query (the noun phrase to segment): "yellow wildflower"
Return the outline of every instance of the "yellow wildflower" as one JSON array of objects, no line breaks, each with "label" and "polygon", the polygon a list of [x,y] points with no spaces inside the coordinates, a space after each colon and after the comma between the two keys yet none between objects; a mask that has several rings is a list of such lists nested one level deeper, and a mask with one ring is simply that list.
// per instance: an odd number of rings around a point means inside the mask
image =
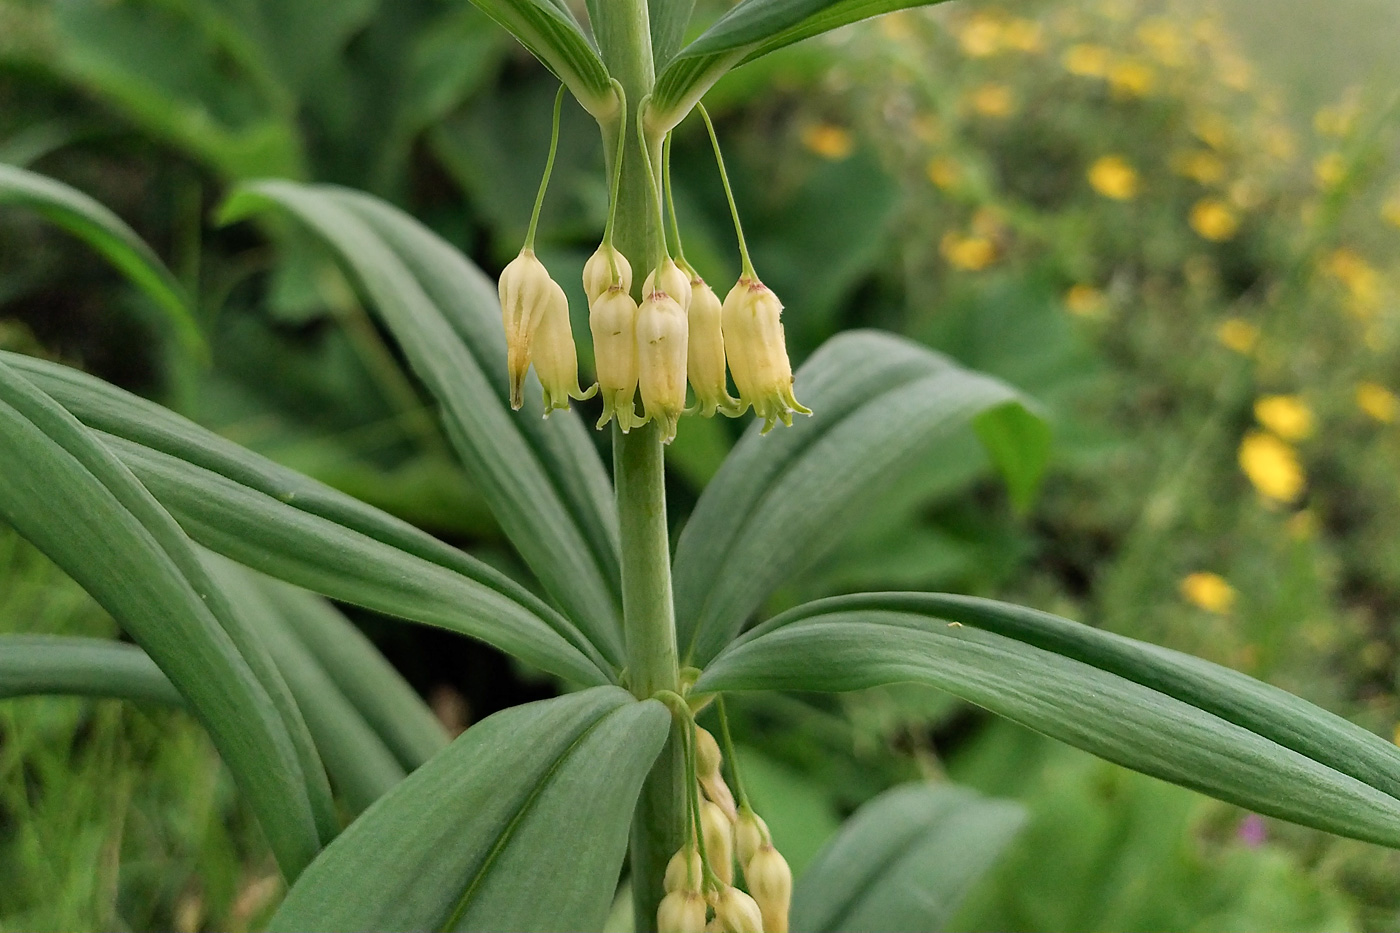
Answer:
[{"label": "yellow wildflower", "polygon": [[1259,206],[1264,200],[1265,195],[1262,187],[1257,180],[1250,178],[1241,178],[1232,183],[1228,189],[1229,201],[1242,210],[1250,210]]},{"label": "yellow wildflower", "polygon": [[1217,329],[1217,338],[1224,346],[1240,354],[1248,354],[1256,347],[1260,335],[1259,328],[1252,323],[1236,316],[1223,321]]},{"label": "yellow wildflower", "polygon": [[1325,189],[1338,186],[1346,177],[1347,166],[1344,158],[1339,152],[1331,152],[1318,159],[1314,165],[1314,175],[1319,186]]},{"label": "yellow wildflower", "polygon": [[1355,127],[1356,121],[1362,112],[1357,98],[1352,97],[1340,103],[1319,109],[1314,116],[1313,122],[1314,128],[1319,135],[1337,138],[1347,137]]},{"label": "yellow wildflower", "polygon": [[998,19],[985,13],[979,13],[971,17],[958,33],[959,46],[968,57],[979,58],[991,56],[1001,49],[1003,30]]},{"label": "yellow wildflower", "polygon": [[1284,503],[1291,503],[1301,495],[1305,484],[1305,474],[1293,447],[1272,434],[1252,430],[1244,437],[1238,452],[1238,462],[1249,480],[1262,495],[1269,499]]},{"label": "yellow wildflower", "polygon": [[1226,175],[1226,164],[1219,156],[1208,150],[1198,149],[1176,153],[1171,160],[1171,167],[1174,172],[1204,185],[1212,185],[1221,181]]},{"label": "yellow wildflower", "polygon": [[1340,282],[1347,290],[1350,300],[1349,310],[1361,317],[1370,316],[1381,304],[1381,278],[1379,272],[1354,250],[1346,247],[1335,249],[1324,261],[1323,267],[1326,272]]},{"label": "yellow wildflower", "polygon": [[1100,290],[1091,285],[1081,283],[1073,286],[1065,293],[1064,302],[1067,309],[1073,314],[1083,317],[1092,317],[1097,316],[1103,311],[1105,304],[1105,297]]},{"label": "yellow wildflower", "polygon": [[1355,396],[1357,404],[1366,415],[1381,423],[1393,423],[1400,412],[1400,397],[1384,386],[1370,381],[1357,384]]},{"label": "yellow wildflower", "polygon": [[1235,54],[1226,54],[1221,57],[1218,67],[1220,79],[1225,86],[1237,91],[1245,91],[1250,88],[1253,77],[1252,69],[1247,61]]},{"label": "yellow wildflower", "polygon": [[802,133],[802,142],[808,150],[826,159],[837,161],[847,158],[854,149],[853,135],[845,128],[829,123],[820,123],[806,126]]},{"label": "yellow wildflower", "polygon": [[1139,178],[1136,170],[1123,158],[1117,155],[1109,155],[1097,159],[1088,169],[1088,179],[1092,187],[1101,195],[1117,200],[1127,200],[1135,197],[1139,189]]},{"label": "yellow wildflower", "polygon": [[1231,239],[1238,232],[1240,220],[1231,207],[1218,199],[1207,198],[1199,201],[1192,208],[1189,220],[1192,229],[1203,238],[1217,242]]},{"label": "yellow wildflower", "polygon": [[1219,150],[1225,148],[1229,143],[1231,132],[1229,120],[1221,114],[1212,112],[1206,112],[1195,115],[1191,122],[1191,132],[1200,140],[1215,149]]},{"label": "yellow wildflower", "polygon": [[1394,226],[1400,227],[1400,191],[1397,191],[1388,198],[1383,204],[1380,212],[1382,219]]},{"label": "yellow wildflower", "polygon": [[1309,406],[1298,395],[1274,395],[1259,398],[1254,404],[1254,414],[1259,423],[1284,440],[1295,442],[1307,439],[1314,433],[1314,416]]},{"label": "yellow wildflower", "polygon": [[1156,72],[1148,64],[1128,58],[1112,66],[1108,73],[1108,80],[1115,95],[1126,98],[1135,97],[1143,97],[1151,93],[1156,83]]},{"label": "yellow wildflower", "polygon": [[1016,102],[1012,89],[1005,84],[997,82],[989,82],[973,90],[969,101],[973,110],[983,116],[994,118],[1004,118],[1010,116],[1015,110]]},{"label": "yellow wildflower", "polygon": [[1084,77],[1103,78],[1107,76],[1112,62],[1112,55],[1109,49],[1099,45],[1081,43],[1072,46],[1065,51],[1062,61],[1065,68],[1072,74]]},{"label": "yellow wildflower", "polygon": [[1226,614],[1230,612],[1236,600],[1236,591],[1222,576],[1211,572],[1194,572],[1183,578],[1179,586],[1181,594],[1187,601],[1201,609],[1218,614]]},{"label": "yellow wildflower", "polygon": [[1003,27],[1002,40],[1007,47],[1023,52],[1030,53],[1040,51],[1043,46],[1043,36],[1040,24],[1034,21],[1021,18],[1012,18]]},{"label": "yellow wildflower", "polygon": [[953,230],[944,235],[940,243],[940,251],[949,264],[957,268],[969,271],[978,271],[991,265],[996,260],[996,246],[990,238],[976,235],[965,237]]},{"label": "yellow wildflower", "polygon": [[1183,41],[1183,37],[1175,24],[1169,19],[1159,17],[1146,20],[1137,28],[1137,38],[1161,64],[1171,67],[1178,67],[1186,63]]},{"label": "yellow wildflower", "polygon": [[962,169],[958,162],[949,156],[936,156],[927,163],[926,172],[931,182],[940,189],[947,190],[954,188],[962,178]]}]

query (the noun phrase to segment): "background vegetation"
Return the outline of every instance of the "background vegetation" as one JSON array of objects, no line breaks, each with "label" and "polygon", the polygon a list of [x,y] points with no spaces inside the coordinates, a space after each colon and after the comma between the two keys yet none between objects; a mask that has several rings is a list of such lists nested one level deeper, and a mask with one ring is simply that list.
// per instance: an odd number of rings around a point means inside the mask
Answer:
[{"label": "background vegetation", "polygon": [[[708,98],[724,133],[756,263],[786,303],[789,340],[797,360],[837,330],[868,325],[902,332],[1016,384],[1044,404],[1057,433],[1051,475],[1030,511],[1017,514],[973,446],[885,494],[844,543],[773,605],[862,588],[934,587],[1022,601],[1240,668],[1388,735],[1397,729],[1400,595],[1400,169],[1394,49],[1400,17],[1387,3],[1200,3],[960,2],[890,17],[789,49],[726,78]],[[159,400],[266,454],[402,516],[510,571],[518,566],[478,494],[452,464],[430,408],[333,263],[289,227],[213,226],[210,214],[233,181],[273,175],[360,187],[399,203],[495,271],[518,250],[545,152],[554,82],[468,4],[443,0],[0,0],[0,161],[34,168],[92,193],[150,240],[195,295],[215,352],[206,367],[166,336],[152,307],[72,240],[25,212],[0,205],[0,347],[57,358]],[[941,774],[1028,805],[1032,823],[957,919],[962,929],[1390,929],[1400,922],[1400,855],[1243,813],[1065,749],[924,689],[907,688],[736,707],[750,791],[798,873],[845,814],[897,780]],[[281,896],[267,848],[198,727],[179,712],[109,701],[33,699],[0,703],[0,929],[255,929]],[[483,646],[357,613],[355,617],[454,728],[556,687]],[[566,108],[560,159],[542,223],[540,252],[571,294],[578,333],[587,333],[577,271],[596,243],[607,205],[599,142],[585,114]],[[0,631],[113,634],[114,624],[38,555],[0,528]],[[712,282],[730,279],[727,214],[698,125],[684,124],[675,145],[677,197],[691,259]],[[675,527],[736,436],[733,424],[687,419],[671,452]]]}]

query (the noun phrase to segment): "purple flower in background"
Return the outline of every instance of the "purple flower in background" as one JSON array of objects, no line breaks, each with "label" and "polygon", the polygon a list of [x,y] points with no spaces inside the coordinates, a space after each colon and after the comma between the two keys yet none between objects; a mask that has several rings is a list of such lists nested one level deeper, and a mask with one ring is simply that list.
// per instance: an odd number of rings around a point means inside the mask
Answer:
[{"label": "purple flower in background", "polygon": [[1261,846],[1267,839],[1267,830],[1264,820],[1259,814],[1250,813],[1240,823],[1237,830],[1237,837],[1246,847],[1255,848]]}]

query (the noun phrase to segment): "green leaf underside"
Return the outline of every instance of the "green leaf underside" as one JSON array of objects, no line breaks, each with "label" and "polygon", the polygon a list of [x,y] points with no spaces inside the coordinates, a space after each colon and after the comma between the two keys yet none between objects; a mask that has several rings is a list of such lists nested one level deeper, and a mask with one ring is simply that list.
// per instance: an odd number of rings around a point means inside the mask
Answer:
[{"label": "green leaf underside", "polygon": [[207,347],[197,324],[191,304],[182,287],[147,244],[128,226],[110,210],[84,193],[42,175],[9,165],[0,164],[0,205],[13,204],[29,208],[86,242],[155,302],[169,320],[180,343],[185,349],[202,357],[207,355]]},{"label": "green leaf underside", "polygon": [[893,788],[861,807],[800,877],[793,894],[791,929],[821,933],[880,930],[894,933],[941,930],[972,887],[1019,832],[1026,819],[1023,807],[1010,801],[989,800],[968,789],[947,785],[916,784]]},{"label": "green leaf underside", "polygon": [[593,47],[566,6],[544,0],[473,0],[474,4],[513,36],[574,91],[586,108],[592,110],[598,103],[611,98],[612,90],[609,73]]},{"label": "green leaf underside", "polygon": [[211,575],[229,595],[234,609],[264,640],[288,683],[314,737],[319,752],[338,793],[352,813],[359,813],[406,777],[406,771],[290,629],[279,608],[268,599],[258,578],[227,559],[206,553],[203,557]]},{"label": "green leaf underside", "polygon": [[318,851],[321,838],[333,830],[333,813],[323,771],[309,776],[303,770],[311,740],[292,736],[293,713],[269,695],[268,684],[278,684],[267,670],[260,678],[235,638],[236,621],[214,616],[222,601],[200,567],[190,541],[135,478],[85,428],[6,365],[0,364],[0,503],[0,517],[53,560],[93,596],[144,649],[178,689],[209,734],[257,816],[285,875],[293,879]]},{"label": "green leaf underside", "polygon": [[600,930],[611,904],[626,849],[631,815],[644,778],[667,738],[670,716],[658,701],[637,701],[619,687],[602,687],[502,711],[479,722],[368,810],[325,851],[294,886],[271,923],[272,930]]},{"label": "green leaf underside", "polygon": [[310,592],[263,577],[258,582],[263,594],[361,717],[374,730],[407,772],[415,769],[448,745],[449,735],[424,701],[361,631],[325,599]]},{"label": "green leaf underside", "polygon": [[[796,374],[796,394],[815,414],[782,431],[759,437],[756,425],[742,438],[703,494],[680,536],[673,567],[678,637],[682,654],[701,667],[738,633],[746,620],[780,584],[819,558],[839,540],[838,534],[884,486],[936,453],[935,442],[1009,405],[1021,405],[1017,392],[1002,382],[961,368],[944,357],[908,340],[873,331],[852,331],[829,340]],[[1032,488],[1045,458],[1038,436],[1017,459],[1023,482]],[[1017,433],[1007,431],[1003,449],[1014,454]]]},{"label": "green leaf underside", "polygon": [[73,695],[100,698],[116,698],[180,706],[184,701],[168,679],[144,651],[136,646],[96,638],[40,635],[0,635],[0,697],[10,698],[37,695]]},{"label": "green leaf underside", "polygon": [[84,422],[107,436],[107,443],[144,477],[203,545],[266,573],[332,597],[394,615],[478,637],[505,650],[520,650],[532,664],[585,685],[606,682],[602,660],[578,631],[556,611],[503,574],[403,522],[228,441],[163,408],[67,367],[0,351],[0,363],[14,366]]},{"label": "green leaf underside", "polygon": [[449,325],[411,270],[372,228],[339,200],[340,189],[281,182],[262,182],[239,189],[225,205],[225,220],[240,219],[274,206],[286,210],[321,236],[350,268],[403,348],[410,365],[439,403],[447,433],[469,474],[482,490],[496,517],[529,567],[574,623],[610,662],[619,663],[622,653],[618,600],[588,540],[566,505],[557,483],[526,441],[517,423],[520,416],[510,411],[454,329]]},{"label": "green leaf underside", "polygon": [[794,43],[864,19],[899,10],[936,4],[942,0],[745,0],[732,8],[701,35],[675,55],[658,77],[652,103],[662,110],[684,107],[680,117],[728,70]]},{"label": "green leaf underside", "polygon": [[781,689],[844,691],[897,682],[923,682],[1108,760],[1266,814],[1360,839],[1400,848],[1400,748],[1298,698],[1217,665],[1024,608],[975,598],[937,594],[897,593],[839,597],[796,608],[747,633],[718,656],[696,685],[696,691]]}]

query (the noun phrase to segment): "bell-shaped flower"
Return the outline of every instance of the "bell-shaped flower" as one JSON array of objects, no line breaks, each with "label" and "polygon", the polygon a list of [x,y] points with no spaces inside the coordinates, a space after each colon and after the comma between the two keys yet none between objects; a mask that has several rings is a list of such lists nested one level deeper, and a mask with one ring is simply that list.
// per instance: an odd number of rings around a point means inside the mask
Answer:
[{"label": "bell-shaped flower", "polygon": [[544,414],[546,418],[554,409],[569,409],[569,398],[582,399],[590,398],[596,391],[596,387],[585,392],[579,388],[577,355],[566,299],[558,284],[552,282],[555,294],[549,300],[535,332],[531,347],[533,363],[543,387]]},{"label": "bell-shaped flower", "polygon": [[704,897],[697,891],[682,891],[678,890],[665,895],[659,905],[656,926],[657,933],[704,933],[706,926],[707,903]]},{"label": "bell-shaped flower", "polygon": [[638,364],[638,382],[646,420],[657,420],[662,426],[664,443],[668,443],[674,438],[678,420],[685,409],[688,326],[685,313],[676,299],[664,291],[653,291],[646,296],[637,313],[636,340]]},{"label": "bell-shaped flower", "polygon": [[688,352],[687,363],[688,377],[696,398],[696,406],[703,417],[712,417],[717,410],[736,414],[742,411],[739,401],[728,394],[726,376],[726,356],[722,325],[722,306],[719,298],[702,278],[696,276],[691,279],[691,300],[687,311],[688,325]]},{"label": "bell-shaped flower", "polygon": [[691,275],[681,269],[673,259],[667,258],[659,269],[650,272],[644,282],[642,294],[644,298],[658,290],[665,293],[675,300],[682,310],[687,310],[692,298]]},{"label": "bell-shaped flower", "polygon": [[530,363],[536,332],[550,305],[562,305],[567,318],[567,298],[531,249],[526,248],[506,266],[499,279],[498,287],[508,351],[508,368],[511,407],[518,410],[523,403],[523,386]]},{"label": "bell-shaped flower", "polygon": [[732,933],[764,933],[762,914],[756,902],[747,894],[731,886],[725,885],[710,895],[710,903],[715,913],[715,919],[722,930]]},{"label": "bell-shaped flower", "polygon": [[730,369],[743,406],[752,405],[756,415],[764,419],[763,433],[767,433],[779,420],[790,427],[792,412],[811,414],[809,410],[796,400],[793,390],[793,378],[780,317],[783,306],[775,294],[756,278],[743,276],[726,297],[722,306],[722,333]]},{"label": "bell-shaped flower", "polygon": [[786,860],[770,843],[761,847],[744,866],[745,882],[750,894],[760,909],[764,933],[788,933],[790,905],[793,887],[792,872]]},{"label": "bell-shaped flower", "polygon": [[618,285],[625,292],[630,292],[633,278],[631,265],[625,256],[614,247],[608,244],[602,244],[586,262],[583,271],[583,282],[585,293],[590,305],[611,288]]},{"label": "bell-shaped flower", "polygon": [[601,428],[614,418],[625,434],[634,424],[634,399],[638,384],[638,351],[637,330],[638,306],[627,291],[619,286],[613,286],[592,302],[590,308],[590,329],[592,334],[598,383],[604,408],[597,427]]}]

